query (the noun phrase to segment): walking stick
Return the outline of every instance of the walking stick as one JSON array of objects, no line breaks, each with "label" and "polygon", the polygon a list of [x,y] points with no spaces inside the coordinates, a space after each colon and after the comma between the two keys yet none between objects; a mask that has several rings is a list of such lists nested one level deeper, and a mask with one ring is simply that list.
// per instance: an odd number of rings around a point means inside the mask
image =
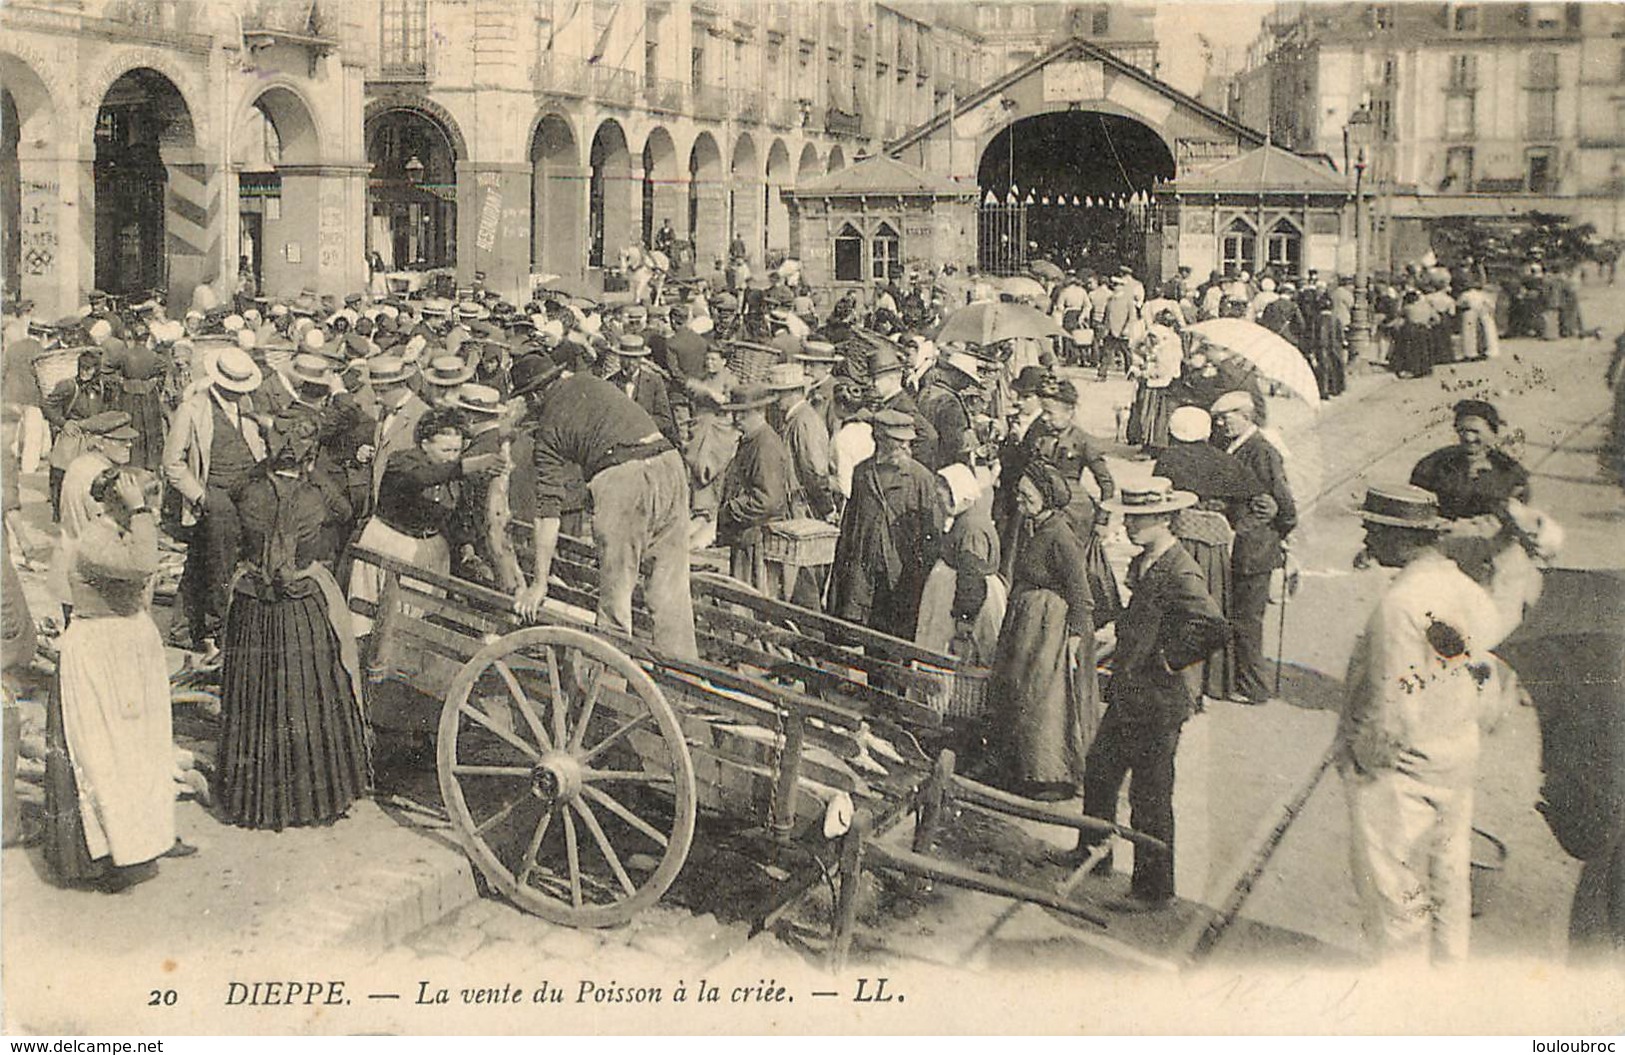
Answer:
[{"label": "walking stick", "polygon": [[1287,604],[1296,587],[1296,576],[1290,568],[1290,553],[1284,559],[1282,569],[1282,585],[1278,626],[1278,644],[1275,670],[1273,696],[1280,697],[1284,658],[1284,640],[1286,621]]}]

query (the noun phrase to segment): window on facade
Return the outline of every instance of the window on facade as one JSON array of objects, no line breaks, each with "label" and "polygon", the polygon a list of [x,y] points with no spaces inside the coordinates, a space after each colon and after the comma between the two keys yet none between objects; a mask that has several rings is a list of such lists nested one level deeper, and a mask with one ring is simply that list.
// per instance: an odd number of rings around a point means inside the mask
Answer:
[{"label": "window on facade", "polygon": [[843,226],[834,241],[835,281],[856,282],[863,280],[863,238],[860,232],[850,224]]},{"label": "window on facade", "polygon": [[1092,12],[1091,23],[1091,34],[1098,36],[1106,35],[1109,31],[1109,10],[1104,7],[1098,7]]},{"label": "window on facade", "polygon": [[1462,191],[1470,190],[1473,182],[1474,152],[1473,147],[1452,147],[1447,150],[1445,173],[1441,188]]},{"label": "window on facade", "polygon": [[1549,150],[1529,150],[1526,155],[1526,185],[1529,192],[1542,193],[1550,191],[1553,183],[1552,156]]},{"label": "window on facade", "polygon": [[1459,90],[1469,90],[1477,87],[1477,56],[1470,54],[1458,54],[1450,56],[1449,77],[1449,88]]},{"label": "window on facade", "polygon": [[1390,29],[1394,24],[1395,13],[1393,4],[1372,4],[1369,9],[1369,16],[1372,27],[1376,29]]},{"label": "window on facade", "polygon": [[644,76],[647,83],[652,84],[659,80],[661,76],[659,61],[658,22],[650,22],[644,49]]},{"label": "window on facade", "polygon": [[1471,94],[1464,93],[1449,95],[1446,100],[1445,113],[1445,134],[1447,138],[1454,139],[1471,138],[1474,134],[1475,96]]},{"label": "window on facade", "polygon": [[1451,28],[1457,33],[1473,33],[1479,30],[1479,8],[1475,5],[1460,5],[1453,10]]},{"label": "window on facade", "polygon": [[427,29],[427,0],[383,0],[380,16],[381,40],[381,62],[386,67],[423,67],[426,61]]},{"label": "window on facade", "polygon": [[1555,138],[1557,130],[1556,111],[1556,100],[1557,94],[1555,90],[1532,90],[1525,93],[1527,101],[1527,138],[1541,140]]},{"label": "window on facade", "polygon": [[1253,228],[1244,221],[1238,218],[1231,223],[1224,233],[1221,240],[1221,265],[1227,273],[1239,273],[1240,271],[1253,269],[1256,252],[1256,236]]},{"label": "window on facade", "polygon": [[899,237],[895,229],[883,222],[877,229],[871,243],[871,278],[878,281],[894,277],[900,274],[901,262]]},{"label": "window on facade", "polygon": [[1392,99],[1373,99],[1370,105],[1373,126],[1376,137],[1379,141],[1393,141],[1395,137],[1395,129]]},{"label": "window on facade", "polygon": [[1302,235],[1296,226],[1283,219],[1272,227],[1266,239],[1266,261],[1268,265],[1289,276],[1295,276],[1301,273],[1302,248]]},{"label": "window on facade", "polygon": [[1392,87],[1397,85],[1398,59],[1391,56],[1383,59],[1381,75],[1381,83],[1385,86]]},{"label": "window on facade", "polygon": [[1529,55],[1528,81],[1527,86],[1531,88],[1556,88],[1558,84],[1558,55],[1554,52],[1534,52]]},{"label": "window on facade", "polygon": [[691,48],[691,85],[696,91],[704,85],[705,55],[703,46],[696,45]]},{"label": "window on facade", "polygon": [[1547,2],[1543,3],[1533,3],[1529,5],[1529,23],[1533,28],[1545,30],[1554,30],[1562,27],[1564,18],[1563,4]]}]

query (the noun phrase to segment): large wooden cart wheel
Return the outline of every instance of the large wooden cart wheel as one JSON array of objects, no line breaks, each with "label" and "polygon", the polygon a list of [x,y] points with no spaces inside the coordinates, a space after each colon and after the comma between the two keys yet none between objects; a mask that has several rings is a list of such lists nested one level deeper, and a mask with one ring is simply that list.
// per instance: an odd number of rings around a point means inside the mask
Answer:
[{"label": "large wooden cart wheel", "polygon": [[695,771],[675,713],[653,680],[624,653],[591,635],[570,628],[547,626],[515,631],[486,646],[463,667],[449,689],[438,729],[438,774],[443,798],[464,848],[486,879],[522,908],[557,923],[595,927],[619,925],[658,900],[676,879],[691,845],[696,814]]}]

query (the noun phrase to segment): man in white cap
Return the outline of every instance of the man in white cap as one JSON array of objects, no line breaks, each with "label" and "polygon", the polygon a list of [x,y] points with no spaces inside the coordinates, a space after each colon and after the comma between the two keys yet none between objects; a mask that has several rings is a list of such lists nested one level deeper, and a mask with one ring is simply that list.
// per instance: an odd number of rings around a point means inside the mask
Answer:
[{"label": "man in white cap", "polygon": [[1386,568],[1402,568],[1374,609],[1351,657],[1337,739],[1337,763],[1349,801],[1352,873],[1370,955],[1459,962],[1467,955],[1470,926],[1470,849],[1474,787],[1481,732],[1495,723],[1503,693],[1485,690],[1496,658],[1490,653],[1514,627],[1522,605],[1494,595],[1466,576],[1438,545],[1447,528],[1433,493],[1409,486],[1370,487],[1358,512],[1365,526],[1365,553]]},{"label": "man in white cap", "polygon": [[920,410],[930,422],[935,432],[935,443],[932,450],[916,443],[915,452],[916,459],[933,471],[955,463],[972,465],[979,441],[972,422],[979,411],[970,404],[980,395],[980,361],[967,351],[957,350],[939,359],[937,367],[930,372],[929,381],[921,391],[918,400]]},{"label": "man in white cap", "polygon": [[180,499],[179,525],[189,530],[187,556],[180,589],[194,648],[211,658],[217,651],[215,642],[223,622],[229,581],[238,560],[241,529],[231,491],[246,481],[267,452],[259,426],[244,406],[246,397],[260,386],[264,376],[248,353],[232,345],[203,361],[207,386],[181,403],[171,422],[162,457],[164,480]]},{"label": "man in white cap", "polygon": [[1251,394],[1240,390],[1226,393],[1213,402],[1210,412],[1216,435],[1225,450],[1243,463],[1254,474],[1274,503],[1274,513],[1270,517],[1250,516],[1236,523],[1232,557],[1233,583],[1233,629],[1237,666],[1235,703],[1262,704],[1271,697],[1263,651],[1265,613],[1268,605],[1271,573],[1285,564],[1286,540],[1297,524],[1297,511],[1280,452],[1259,430],[1254,422],[1255,408]]},{"label": "man in white cap", "polygon": [[[1208,591],[1201,569],[1172,533],[1172,515],[1197,503],[1194,493],[1174,490],[1166,478],[1151,478],[1143,483],[1125,483],[1117,497],[1103,501],[1103,508],[1123,515],[1129,541],[1141,550],[1128,566],[1129,606],[1115,619],[1117,644],[1106,689],[1107,708],[1084,763],[1084,815],[1115,822],[1123,781],[1129,780],[1130,826],[1164,843],[1166,852],[1145,846],[1136,847],[1130,898],[1110,903],[1113,910],[1129,912],[1165,909],[1175,895],[1173,800],[1176,756],[1182,727],[1196,709],[1200,662],[1224,642],[1227,622]],[[1080,838],[1079,852],[1103,841],[1103,834]],[[1096,867],[1110,871],[1105,859]]]}]

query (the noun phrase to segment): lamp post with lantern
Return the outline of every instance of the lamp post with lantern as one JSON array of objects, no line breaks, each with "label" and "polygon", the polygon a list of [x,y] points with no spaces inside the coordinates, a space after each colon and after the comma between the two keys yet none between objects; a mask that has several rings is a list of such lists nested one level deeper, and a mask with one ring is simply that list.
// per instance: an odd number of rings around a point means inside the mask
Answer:
[{"label": "lamp post with lantern", "polygon": [[1363,183],[1368,163],[1368,147],[1371,141],[1372,116],[1368,106],[1363,105],[1349,117],[1347,128],[1348,144],[1353,156],[1352,161],[1356,176],[1355,187],[1355,231],[1356,255],[1354,297],[1351,314],[1349,346],[1351,360],[1370,362],[1373,348],[1373,332],[1370,299],[1370,277],[1368,240],[1369,214]]}]

